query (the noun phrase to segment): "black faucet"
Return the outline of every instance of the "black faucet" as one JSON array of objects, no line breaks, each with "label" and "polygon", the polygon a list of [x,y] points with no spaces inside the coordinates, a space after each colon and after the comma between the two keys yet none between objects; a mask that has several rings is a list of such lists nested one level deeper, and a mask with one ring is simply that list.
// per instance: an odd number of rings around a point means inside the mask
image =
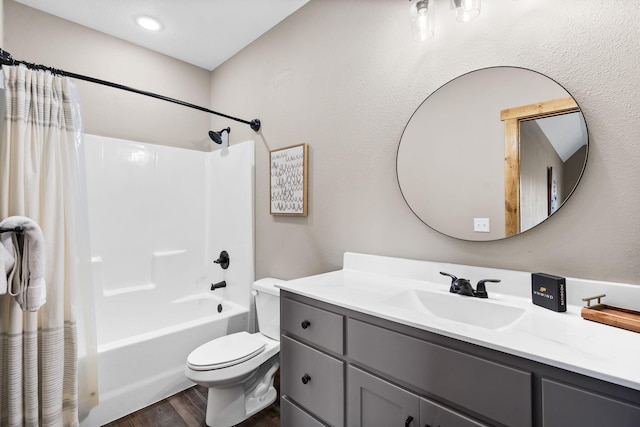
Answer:
[{"label": "black faucet", "polygon": [[226,283],[226,281],[222,281],[215,284],[211,284],[211,290],[213,291],[216,289],[223,288],[227,286]]},{"label": "black faucet", "polygon": [[475,296],[479,298],[488,298],[488,294],[486,290],[485,283],[488,282],[497,283],[501,282],[501,280],[495,279],[483,279],[485,280],[480,280],[477,284],[476,290],[475,292]]},{"label": "black faucet", "polygon": [[450,277],[452,279],[450,288],[448,292],[455,293],[465,296],[469,296],[481,298],[488,298],[488,292],[487,294],[485,283],[488,282],[498,283],[502,280],[494,279],[485,279],[478,282],[476,290],[473,289],[473,287],[468,279],[460,278],[448,273],[444,272],[440,272],[440,274]]}]

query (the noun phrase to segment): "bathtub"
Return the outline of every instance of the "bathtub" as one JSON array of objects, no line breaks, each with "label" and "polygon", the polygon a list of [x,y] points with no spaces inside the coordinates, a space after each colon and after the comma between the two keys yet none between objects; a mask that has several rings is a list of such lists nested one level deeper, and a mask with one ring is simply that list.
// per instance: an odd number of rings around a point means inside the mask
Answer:
[{"label": "bathtub", "polygon": [[191,295],[170,301],[154,313],[141,313],[131,300],[143,299],[144,291],[139,291],[136,296],[121,294],[109,303],[123,303],[118,318],[108,325],[99,325],[98,368],[100,403],[81,423],[81,427],[98,427],[136,411],[194,385],[183,375],[188,354],[198,346],[209,340],[232,333],[247,330],[248,322],[248,309],[212,293]]}]

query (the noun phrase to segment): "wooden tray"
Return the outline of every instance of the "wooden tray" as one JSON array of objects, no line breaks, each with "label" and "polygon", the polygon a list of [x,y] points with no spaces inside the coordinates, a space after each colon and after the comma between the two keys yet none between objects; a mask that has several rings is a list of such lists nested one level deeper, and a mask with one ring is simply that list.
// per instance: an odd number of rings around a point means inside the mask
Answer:
[{"label": "wooden tray", "polygon": [[640,332],[640,312],[638,311],[621,308],[604,304],[598,304],[593,306],[583,307],[581,311],[581,316],[585,319],[624,329],[630,330],[636,332]]}]

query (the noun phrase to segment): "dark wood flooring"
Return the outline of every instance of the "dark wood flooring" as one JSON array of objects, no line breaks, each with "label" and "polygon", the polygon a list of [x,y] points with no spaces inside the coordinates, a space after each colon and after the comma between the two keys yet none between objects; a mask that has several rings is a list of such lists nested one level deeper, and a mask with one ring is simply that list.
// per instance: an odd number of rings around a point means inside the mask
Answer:
[{"label": "dark wood flooring", "polygon": [[[104,427],[207,427],[205,420],[207,397],[207,388],[198,385],[157,403],[108,424]],[[237,427],[279,427],[280,423],[279,391],[278,397],[274,403],[257,414],[241,423]],[[276,386],[280,385],[276,381]]]}]

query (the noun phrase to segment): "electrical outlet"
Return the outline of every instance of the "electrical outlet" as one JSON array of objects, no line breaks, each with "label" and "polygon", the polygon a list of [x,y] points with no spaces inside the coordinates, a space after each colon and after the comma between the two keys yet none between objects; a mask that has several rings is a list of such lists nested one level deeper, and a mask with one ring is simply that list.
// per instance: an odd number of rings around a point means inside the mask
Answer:
[{"label": "electrical outlet", "polygon": [[488,218],[474,218],[474,231],[477,232],[482,232],[486,233],[490,232],[490,219]]}]

